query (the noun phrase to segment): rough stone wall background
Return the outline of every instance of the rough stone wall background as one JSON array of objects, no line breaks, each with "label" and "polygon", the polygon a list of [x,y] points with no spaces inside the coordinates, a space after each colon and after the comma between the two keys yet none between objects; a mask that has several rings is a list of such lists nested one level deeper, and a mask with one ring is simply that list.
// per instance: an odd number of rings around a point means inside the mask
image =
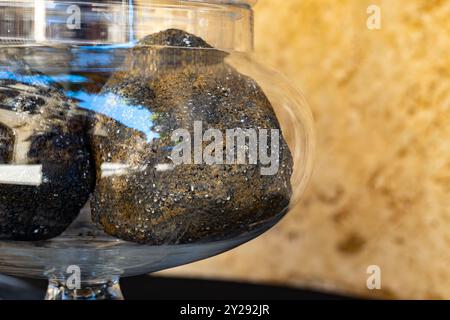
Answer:
[{"label": "rough stone wall background", "polygon": [[[318,143],[317,160],[312,181],[302,203],[271,231],[246,245],[215,258],[168,271],[162,274],[228,278],[259,282],[280,283],[364,295],[379,295],[392,298],[450,298],[450,152],[450,20],[450,2],[435,0],[282,0],[260,0],[255,9],[256,50],[261,60],[281,70],[292,80],[294,85],[304,91],[315,115]],[[375,292],[366,289],[366,270],[369,265],[380,265],[382,273],[382,290]],[[382,8],[382,30],[372,32],[366,28],[367,8],[372,3]]]}]

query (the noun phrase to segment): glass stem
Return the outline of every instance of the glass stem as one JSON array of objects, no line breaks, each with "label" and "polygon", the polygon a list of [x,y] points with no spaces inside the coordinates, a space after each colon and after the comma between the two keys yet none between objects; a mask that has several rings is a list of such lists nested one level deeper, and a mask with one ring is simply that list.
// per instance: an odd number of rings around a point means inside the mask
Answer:
[{"label": "glass stem", "polygon": [[111,280],[90,282],[82,282],[75,289],[72,285],[68,285],[66,281],[62,280],[58,280],[50,279],[45,298],[47,300],[124,300],[120,287],[118,277],[112,277]]}]

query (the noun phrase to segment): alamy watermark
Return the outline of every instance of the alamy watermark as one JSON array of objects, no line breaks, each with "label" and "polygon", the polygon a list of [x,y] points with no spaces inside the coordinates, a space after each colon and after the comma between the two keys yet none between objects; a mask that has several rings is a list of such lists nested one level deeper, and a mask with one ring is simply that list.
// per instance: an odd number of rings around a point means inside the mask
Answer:
[{"label": "alamy watermark", "polygon": [[[246,164],[257,165],[261,165],[261,175],[273,175],[277,174],[280,164],[280,131],[276,129],[251,128],[247,129],[238,128],[232,129],[227,129],[223,132],[218,129],[211,128],[204,131],[202,121],[194,121],[193,137],[188,129],[178,129],[173,132],[171,138],[176,144],[172,150],[171,157],[174,166],[185,164],[189,165],[194,164],[221,165],[225,164],[230,165],[236,164],[241,165]],[[165,170],[162,166],[159,170]]]},{"label": "alamy watermark", "polygon": [[369,30],[381,30],[382,23],[381,20],[381,10],[380,6],[376,5],[369,5],[367,9],[367,14],[369,15],[366,22],[366,25]]},{"label": "alamy watermark", "polygon": [[66,9],[66,13],[69,14],[69,15],[66,21],[67,28],[71,30],[77,30],[81,29],[81,8],[77,5],[71,5]]},{"label": "alamy watermark", "polygon": [[369,265],[367,269],[367,273],[368,277],[366,283],[367,288],[370,290],[381,290],[381,268],[377,265]]},{"label": "alamy watermark", "polygon": [[71,290],[77,290],[81,289],[81,268],[77,265],[71,265],[67,267],[66,272],[66,273],[70,274],[66,281],[66,287]]}]

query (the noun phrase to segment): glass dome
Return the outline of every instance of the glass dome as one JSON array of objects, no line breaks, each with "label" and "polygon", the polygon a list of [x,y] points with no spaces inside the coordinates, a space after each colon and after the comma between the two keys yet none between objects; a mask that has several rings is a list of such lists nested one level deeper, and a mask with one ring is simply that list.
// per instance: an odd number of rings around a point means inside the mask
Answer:
[{"label": "glass dome", "polygon": [[256,62],[253,54],[252,1],[117,1],[103,2],[26,0],[0,2],[0,273],[50,279],[47,299],[121,299],[118,277],[153,272],[210,257],[231,249],[260,235],[275,224],[299,201],[308,181],[312,166],[313,132],[311,114],[305,101],[280,74]]}]

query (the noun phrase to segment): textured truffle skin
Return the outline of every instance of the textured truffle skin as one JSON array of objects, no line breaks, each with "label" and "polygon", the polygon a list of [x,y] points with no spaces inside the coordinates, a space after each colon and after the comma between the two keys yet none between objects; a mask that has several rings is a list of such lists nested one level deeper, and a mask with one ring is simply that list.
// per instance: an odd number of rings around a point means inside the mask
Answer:
[{"label": "textured truffle skin", "polygon": [[199,37],[177,29],[168,29],[158,33],[152,34],[145,37],[138,43],[138,46],[167,46],[172,47],[195,48],[211,48],[213,47]]},{"label": "textured truffle skin", "polygon": [[4,125],[0,124],[0,164],[7,163],[11,161],[13,153],[13,145],[11,142],[14,138],[14,134],[12,130]]},{"label": "textured truffle skin", "polygon": [[[205,164],[179,165],[166,170],[157,170],[159,164],[171,164],[170,157],[174,144],[171,140],[171,133],[178,128],[186,129],[193,135],[194,121],[202,121],[204,130],[211,128],[218,129],[224,133],[226,129],[243,128],[281,129],[269,101],[255,81],[239,73],[224,62],[225,53],[215,50],[197,50],[178,48],[164,48],[144,47],[149,44],[161,44],[160,39],[177,39],[172,42],[164,40],[163,45],[181,46],[187,38],[193,43],[201,44],[203,40],[178,30],[169,30],[152,36],[147,36],[129,55],[122,72],[115,73],[103,89],[102,94],[109,97],[104,105],[99,107],[94,129],[93,146],[97,170],[97,182],[91,205],[93,220],[109,234],[125,240],[148,244],[178,244],[231,238],[253,229],[283,213],[288,206],[291,194],[290,178],[292,173],[292,158],[287,145],[280,134],[280,166],[277,174],[270,176],[261,176],[261,165],[209,165]],[[141,132],[119,122],[128,113],[118,109],[125,104],[146,109],[150,114],[146,124],[154,134],[153,140]],[[102,167],[105,163],[125,165],[129,168],[126,173],[102,177]]]},{"label": "textured truffle skin", "polygon": [[[9,71],[12,79],[0,78],[0,165],[3,170],[12,170],[12,166],[21,166],[25,168],[32,166],[40,166],[41,178],[40,182],[27,183],[8,180],[0,173],[0,240],[46,240],[57,236],[67,228],[85,204],[93,188],[95,170],[92,165],[85,135],[87,128],[84,114],[76,108],[74,103],[66,98],[58,87],[41,81],[40,74],[24,69]],[[22,170],[17,167],[13,170]]]}]

